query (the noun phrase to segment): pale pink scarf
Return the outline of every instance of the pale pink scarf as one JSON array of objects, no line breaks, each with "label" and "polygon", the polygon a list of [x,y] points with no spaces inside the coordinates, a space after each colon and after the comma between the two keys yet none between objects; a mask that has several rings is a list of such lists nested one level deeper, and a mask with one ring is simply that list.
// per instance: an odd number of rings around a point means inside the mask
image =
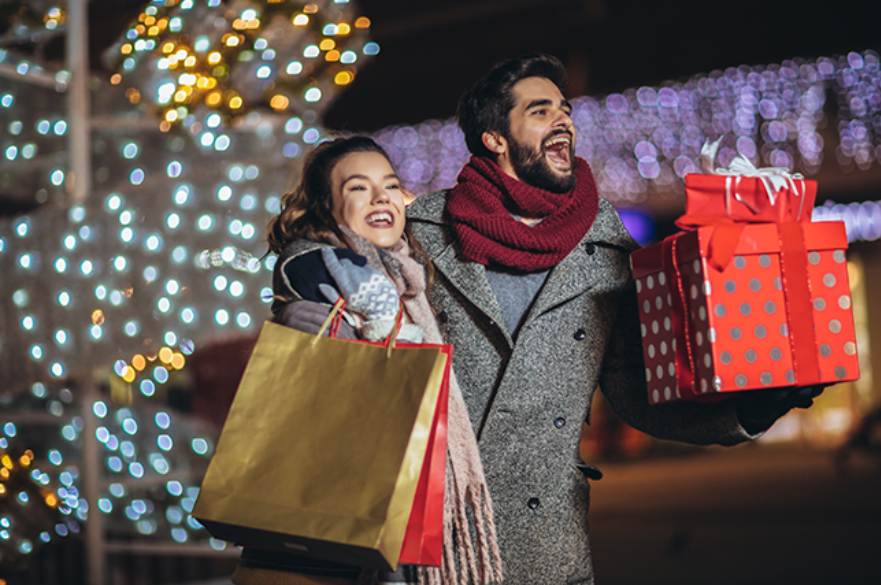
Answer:
[{"label": "pale pink scarf", "polygon": [[[419,585],[487,585],[502,582],[502,562],[498,546],[491,497],[487,485],[475,435],[464,399],[454,373],[451,372],[448,424],[448,457],[445,498],[443,563],[440,568],[419,568]],[[413,258],[405,238],[391,249],[379,250],[362,238],[346,230],[345,234],[351,248],[356,252],[366,257],[370,265],[386,273],[395,284],[402,299],[406,314],[412,322],[421,328],[426,343],[444,343],[425,292],[425,268]],[[477,543],[472,537],[472,527]]]}]

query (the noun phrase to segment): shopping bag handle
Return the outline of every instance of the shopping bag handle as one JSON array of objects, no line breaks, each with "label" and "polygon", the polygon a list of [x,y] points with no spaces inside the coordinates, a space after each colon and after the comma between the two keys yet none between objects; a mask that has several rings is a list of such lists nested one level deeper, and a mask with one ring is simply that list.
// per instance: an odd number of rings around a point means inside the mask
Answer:
[{"label": "shopping bag handle", "polygon": [[[327,331],[330,337],[336,337],[338,331],[343,310],[346,304],[346,300],[341,296],[334,304],[325,320],[310,344],[314,345]],[[404,310],[400,304],[393,327],[384,344],[387,350],[387,356],[390,357],[396,343],[396,339],[402,327]]]},{"label": "shopping bag handle", "polygon": [[390,357],[395,345],[397,337],[402,326],[404,309],[403,311],[403,305],[400,305],[395,320],[392,330],[386,340],[387,357]]},{"label": "shopping bag handle", "polygon": [[313,346],[316,344],[318,339],[324,336],[325,332],[329,330],[329,337],[335,337],[338,331],[340,323],[341,312],[346,305],[346,301],[343,297],[339,297],[332,307],[327,317],[311,342]]}]

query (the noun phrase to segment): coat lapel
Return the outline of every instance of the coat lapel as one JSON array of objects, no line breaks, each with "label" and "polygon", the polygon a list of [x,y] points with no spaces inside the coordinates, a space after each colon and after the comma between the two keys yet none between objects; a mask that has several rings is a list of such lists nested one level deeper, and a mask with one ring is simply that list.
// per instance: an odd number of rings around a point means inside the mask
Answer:
[{"label": "coat lapel", "polygon": [[[602,246],[620,248],[628,252],[636,247],[611,205],[603,200],[600,206],[600,213],[582,240],[550,273],[522,327],[541,315],[592,288],[609,275],[605,272],[597,253]],[[592,255],[587,252],[588,247],[594,250]]]},{"label": "coat lapel", "polygon": [[457,257],[454,245],[450,244],[437,256],[433,260],[438,271],[456,288],[459,293],[491,320],[493,326],[503,334],[509,346],[513,347],[513,341],[505,326],[500,306],[487,278],[485,267],[477,263],[464,261]]},{"label": "coat lapel", "polygon": [[524,327],[531,321],[544,313],[565,302],[577,296],[594,285],[594,281],[589,270],[590,256],[586,253],[583,241],[571,251],[567,257],[552,269],[539,293],[522,326]]}]

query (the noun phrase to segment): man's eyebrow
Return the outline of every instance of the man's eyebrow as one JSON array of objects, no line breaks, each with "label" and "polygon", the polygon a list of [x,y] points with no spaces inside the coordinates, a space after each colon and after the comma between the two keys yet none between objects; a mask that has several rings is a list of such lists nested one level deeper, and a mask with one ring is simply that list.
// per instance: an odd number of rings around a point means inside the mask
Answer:
[{"label": "man's eyebrow", "polygon": [[548,106],[553,104],[552,100],[548,99],[536,99],[531,101],[526,105],[525,110],[528,110],[537,107],[543,107]]},{"label": "man's eyebrow", "polygon": [[[546,107],[552,105],[553,101],[549,99],[543,98],[545,99],[536,99],[531,101],[526,105],[525,110],[527,110],[538,107]],[[565,108],[571,111],[572,107],[571,103],[568,100],[564,99],[560,103],[561,107]]]}]

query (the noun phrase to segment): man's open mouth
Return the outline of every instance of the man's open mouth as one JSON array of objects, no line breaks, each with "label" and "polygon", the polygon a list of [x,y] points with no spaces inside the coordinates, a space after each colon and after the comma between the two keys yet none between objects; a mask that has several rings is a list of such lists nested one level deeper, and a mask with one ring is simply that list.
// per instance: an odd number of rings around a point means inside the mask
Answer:
[{"label": "man's open mouth", "polygon": [[373,228],[391,228],[394,224],[394,217],[391,212],[384,210],[373,212],[366,216],[365,221],[367,225]]},{"label": "man's open mouth", "polygon": [[572,158],[571,154],[572,142],[572,138],[568,132],[557,134],[545,141],[542,147],[551,166],[568,171],[572,169]]}]

